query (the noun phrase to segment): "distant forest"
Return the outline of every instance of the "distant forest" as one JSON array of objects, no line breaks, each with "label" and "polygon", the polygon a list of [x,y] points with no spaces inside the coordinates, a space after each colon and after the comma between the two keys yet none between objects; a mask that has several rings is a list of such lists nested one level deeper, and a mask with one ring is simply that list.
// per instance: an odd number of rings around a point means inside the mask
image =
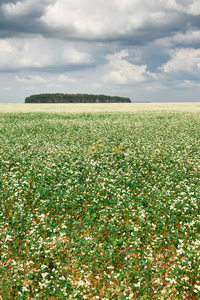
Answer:
[{"label": "distant forest", "polygon": [[25,99],[25,103],[120,103],[120,102],[124,103],[131,102],[130,98],[121,97],[115,96],[100,95],[84,94],[63,94],[58,93],[54,94],[42,94],[32,95],[28,97]]}]

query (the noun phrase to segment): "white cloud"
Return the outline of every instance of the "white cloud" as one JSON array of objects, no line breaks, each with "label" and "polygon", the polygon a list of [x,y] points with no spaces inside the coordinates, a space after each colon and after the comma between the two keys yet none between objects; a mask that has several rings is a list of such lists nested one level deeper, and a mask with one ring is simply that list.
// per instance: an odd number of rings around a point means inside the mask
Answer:
[{"label": "white cloud", "polygon": [[149,22],[151,23],[158,19],[163,23],[164,19],[166,23],[167,18],[165,18],[165,7],[164,3],[160,4],[157,0],[143,0],[143,3],[139,0],[114,0],[110,1],[104,0],[99,1],[89,0],[81,1],[83,0],[70,0],[66,1],[58,0],[53,5],[49,7],[42,19],[43,21],[48,27],[58,31],[63,35],[86,38],[97,38],[110,37],[122,35],[129,33],[133,34],[132,30],[140,28]]},{"label": "white cloud", "polygon": [[48,50],[49,43],[45,44],[45,39],[41,38],[33,39],[18,39],[0,40],[0,69],[5,68],[9,69],[22,68],[32,67],[39,68],[45,67],[51,65],[52,59],[52,53]]},{"label": "white cloud", "polygon": [[34,68],[38,69],[47,68],[61,68],[65,66],[82,65],[87,66],[94,62],[92,56],[89,52],[91,49],[88,50],[86,46],[86,51],[78,49],[73,43],[66,45],[66,42],[52,39],[44,39],[42,36],[37,38],[17,39],[0,40],[0,69],[27,69]]},{"label": "white cloud", "polygon": [[172,0],[164,1],[166,0],[161,0],[160,2],[161,6],[163,9],[167,9],[169,11],[182,12],[188,14],[194,15],[198,15],[200,13],[200,9],[199,0]]},{"label": "white cloud", "polygon": [[130,63],[125,59],[129,54],[127,50],[122,50],[121,52],[113,54],[114,55],[108,55],[107,58],[109,61],[107,65],[108,70],[110,70],[107,74],[102,77],[103,82],[110,82],[120,84],[124,84],[136,82],[141,82],[145,80],[145,78],[144,74],[146,70],[146,66],[144,65],[137,65]]},{"label": "white cloud", "polygon": [[20,59],[19,63],[20,65],[20,67],[30,67],[41,68],[49,65],[47,64],[49,63],[46,63],[41,59],[34,58],[34,55],[29,54]]},{"label": "white cloud", "polygon": [[63,82],[72,83],[76,82],[76,80],[72,78],[69,78],[69,77],[62,74],[61,74],[56,78],[57,80],[58,81]]},{"label": "white cloud", "polygon": [[191,47],[189,45],[196,45],[200,44],[200,30],[199,30],[190,29],[185,32],[177,32],[177,33],[173,35],[168,37],[162,38],[157,39],[153,44],[155,46],[163,47],[168,48],[172,48],[176,47],[177,44],[182,45],[187,47]]},{"label": "white cloud", "polygon": [[82,65],[89,64],[93,61],[92,60],[90,56],[89,53],[84,52],[80,51],[74,47],[72,46],[65,46],[63,52],[63,62],[68,64],[72,64],[76,65],[77,64]]},{"label": "white cloud", "polygon": [[60,0],[55,0],[48,8],[42,18],[42,20],[47,27],[62,36],[69,37],[87,39],[109,38],[111,39],[127,35],[127,38],[131,36],[138,36],[141,32],[137,31],[143,29],[143,34],[151,28],[153,28],[155,34],[162,27],[169,28],[170,32],[173,25],[177,28],[177,22],[180,23],[182,15],[188,15],[195,16],[200,14],[200,9],[199,0],[167,0],[169,1],[163,0],[142,0],[109,0],[111,1],[103,0],[83,0],[70,0],[66,1]]},{"label": "white cloud", "polygon": [[145,90],[149,92],[153,92],[158,91],[165,90],[168,88],[161,83],[159,84],[153,84],[149,86],[147,86],[146,85]]},{"label": "white cloud", "polygon": [[0,40],[0,53],[1,55],[11,53],[15,50],[15,48],[11,46],[11,44],[6,40]]},{"label": "white cloud", "polygon": [[177,43],[190,44],[200,43],[200,30],[189,30],[185,33],[177,33],[172,39],[172,40],[174,44]]},{"label": "white cloud", "polygon": [[43,78],[38,75],[34,76],[26,76],[22,77],[18,75],[16,75],[15,78],[18,82],[26,83],[31,84],[29,83],[35,84],[46,83],[47,81],[47,80]]},{"label": "white cloud", "polygon": [[7,69],[8,66],[10,66],[10,68],[13,68],[14,65],[16,65],[15,56],[17,51],[18,51],[11,43],[6,40],[2,40],[4,39],[0,40],[0,69]]},{"label": "white cloud", "polygon": [[187,72],[197,74],[200,70],[200,49],[197,49],[187,48],[186,49],[182,49],[170,50],[171,58],[166,64],[165,63],[161,69],[166,73],[167,73]]},{"label": "white cloud", "polygon": [[198,88],[200,87],[200,83],[195,82],[190,80],[184,80],[184,82],[179,84],[179,85],[176,86],[179,88],[183,88],[187,89],[194,88]]},{"label": "white cloud", "polygon": [[190,14],[195,16],[199,14],[200,14],[200,5],[199,0],[176,0],[177,2],[177,10],[183,12],[187,14]]},{"label": "white cloud", "polygon": [[[84,2],[81,0],[69,0],[66,2],[61,0],[57,0],[55,4],[49,8],[46,14],[42,19],[49,27],[58,30],[66,30],[61,33],[68,35],[76,35],[83,34],[86,36],[92,36],[101,35],[105,30],[109,31],[111,27],[107,27],[108,24],[112,25],[111,20],[113,19],[113,15],[116,15],[115,10],[113,10],[113,4],[116,1],[108,1],[110,2],[104,0],[98,1],[85,0]],[[113,14],[110,15],[111,10]],[[116,24],[119,22],[115,22]]]}]

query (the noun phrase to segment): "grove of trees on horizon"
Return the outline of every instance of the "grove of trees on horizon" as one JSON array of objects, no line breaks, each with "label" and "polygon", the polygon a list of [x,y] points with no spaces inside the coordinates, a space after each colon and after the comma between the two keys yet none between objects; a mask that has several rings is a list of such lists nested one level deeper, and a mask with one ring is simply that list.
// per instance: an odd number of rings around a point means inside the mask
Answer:
[{"label": "grove of trees on horizon", "polygon": [[40,94],[32,95],[28,97],[26,97],[25,102],[26,103],[129,103],[131,102],[130,98],[125,97],[113,96],[102,95],[84,94],[67,94],[57,93],[53,94],[49,93],[44,93],[46,94]]}]

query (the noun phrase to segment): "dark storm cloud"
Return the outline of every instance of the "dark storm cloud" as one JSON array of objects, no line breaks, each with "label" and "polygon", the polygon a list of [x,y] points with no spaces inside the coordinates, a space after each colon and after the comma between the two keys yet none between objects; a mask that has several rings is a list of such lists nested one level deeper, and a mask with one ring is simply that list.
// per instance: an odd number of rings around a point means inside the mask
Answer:
[{"label": "dark storm cloud", "polygon": [[48,6],[49,1],[34,1],[36,2],[26,0],[20,1],[10,1],[6,0],[0,4],[0,37],[2,38],[13,37],[30,34],[41,34],[45,32],[45,27],[41,19],[45,12]]},{"label": "dark storm cloud", "polygon": [[5,4],[14,4],[18,2],[22,2],[22,0],[21,1],[17,0],[2,0],[2,3],[1,1],[0,6],[3,6]]},{"label": "dark storm cloud", "polygon": [[139,65],[144,64],[146,65],[146,70],[152,73],[159,73],[161,72],[160,68],[161,68],[163,64],[168,63],[166,62],[170,60],[170,55],[163,49],[150,46],[148,48],[144,47],[138,47],[133,50],[129,49],[129,56],[125,59],[129,62],[133,64]]}]

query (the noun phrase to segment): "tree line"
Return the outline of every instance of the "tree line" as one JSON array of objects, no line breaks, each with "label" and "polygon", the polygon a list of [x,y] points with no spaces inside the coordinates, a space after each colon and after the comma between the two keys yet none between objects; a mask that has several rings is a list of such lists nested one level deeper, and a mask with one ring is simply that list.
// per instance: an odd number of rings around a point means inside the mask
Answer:
[{"label": "tree line", "polygon": [[89,94],[60,94],[62,93],[51,94],[45,93],[47,94],[42,94],[32,95],[28,97],[26,97],[25,102],[26,103],[118,103],[122,102],[123,103],[127,102],[131,102],[130,98],[121,97],[117,96],[97,95]]}]

